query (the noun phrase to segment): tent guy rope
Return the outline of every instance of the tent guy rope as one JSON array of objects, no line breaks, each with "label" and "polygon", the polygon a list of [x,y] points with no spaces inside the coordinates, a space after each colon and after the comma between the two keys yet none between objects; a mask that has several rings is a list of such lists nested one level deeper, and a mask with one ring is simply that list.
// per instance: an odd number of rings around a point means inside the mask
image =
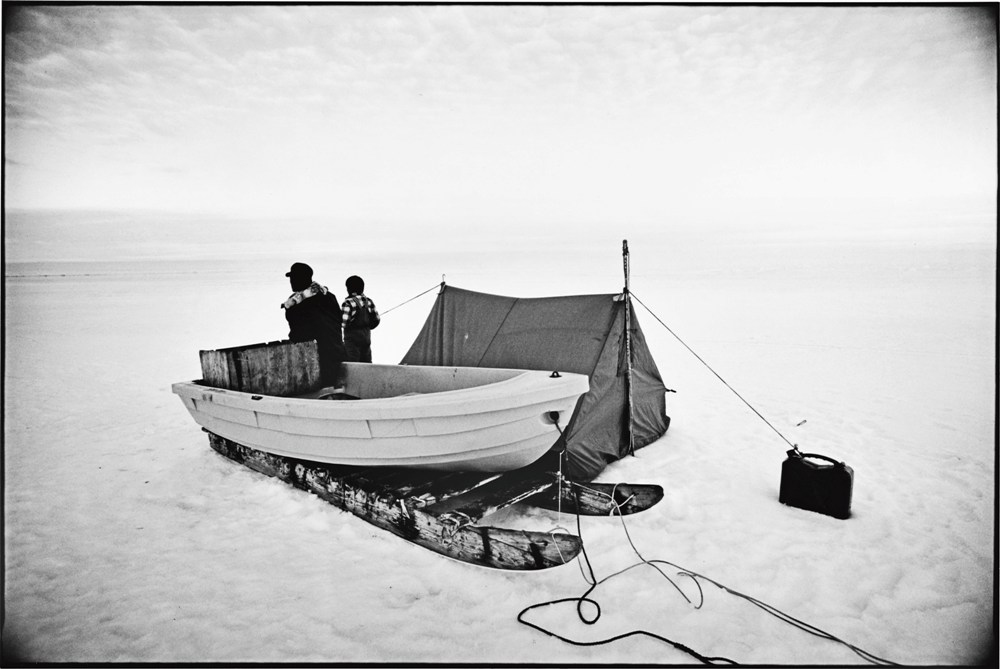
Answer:
[{"label": "tent guy rope", "polygon": [[680,343],[736,396],[748,407],[783,440],[797,452],[799,447],[788,439],[720,375],[686,343],[668,326],[646,305],[633,293],[630,295],[642,306]]},{"label": "tent guy rope", "polygon": [[436,289],[441,288],[445,285],[444,279],[444,275],[442,275],[442,281],[413,297],[393,307],[382,312],[383,316],[388,313],[411,302]]}]

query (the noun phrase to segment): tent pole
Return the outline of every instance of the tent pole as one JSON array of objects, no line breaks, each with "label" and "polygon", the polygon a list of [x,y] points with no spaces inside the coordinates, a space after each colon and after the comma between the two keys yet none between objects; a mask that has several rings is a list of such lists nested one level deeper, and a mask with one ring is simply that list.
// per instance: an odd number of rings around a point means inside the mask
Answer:
[{"label": "tent pole", "polygon": [[631,304],[629,284],[630,277],[629,262],[629,253],[627,240],[623,240],[622,250],[623,256],[623,265],[625,282],[624,289],[625,340],[626,372],[628,449],[627,453],[634,456],[633,408],[632,385],[631,319]]}]

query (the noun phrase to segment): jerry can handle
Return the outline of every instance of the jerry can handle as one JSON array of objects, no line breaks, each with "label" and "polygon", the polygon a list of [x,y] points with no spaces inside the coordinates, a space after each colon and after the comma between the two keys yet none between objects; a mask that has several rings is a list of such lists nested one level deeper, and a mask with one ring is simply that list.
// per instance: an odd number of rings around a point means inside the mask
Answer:
[{"label": "jerry can handle", "polygon": [[[844,463],[824,455],[811,453],[803,453],[795,451],[796,455],[792,457],[810,458],[814,458],[827,461],[839,467],[843,467]],[[789,451],[788,454],[792,455],[793,451]]]}]

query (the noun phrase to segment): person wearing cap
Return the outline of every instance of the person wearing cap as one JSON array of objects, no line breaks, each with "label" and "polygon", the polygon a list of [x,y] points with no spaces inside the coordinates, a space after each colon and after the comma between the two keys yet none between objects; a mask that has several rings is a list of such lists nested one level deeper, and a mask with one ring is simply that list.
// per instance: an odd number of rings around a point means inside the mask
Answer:
[{"label": "person wearing cap", "polygon": [[345,285],[350,296],[341,304],[343,329],[343,339],[347,354],[347,360],[351,362],[372,362],[371,343],[371,330],[377,327],[380,322],[380,316],[372,300],[364,295],[365,283],[361,277],[354,275],[346,280]]},{"label": "person wearing cap", "polygon": [[341,367],[346,358],[346,352],[342,338],[340,305],[335,295],[326,287],[314,281],[312,268],[305,263],[295,262],[287,273],[293,293],[282,305],[289,328],[289,341],[296,342],[316,341],[319,357],[321,379],[324,386],[342,387],[342,376]]}]

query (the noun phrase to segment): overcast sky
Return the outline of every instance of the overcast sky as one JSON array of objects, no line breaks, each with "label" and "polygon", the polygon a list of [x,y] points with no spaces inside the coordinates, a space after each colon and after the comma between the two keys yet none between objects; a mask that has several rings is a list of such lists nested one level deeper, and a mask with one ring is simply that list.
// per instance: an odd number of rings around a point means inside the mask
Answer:
[{"label": "overcast sky", "polygon": [[954,7],[470,6],[31,6],[4,13],[7,207],[130,208],[238,213],[337,215],[346,219],[613,220],[651,221],[744,197],[892,198],[915,201],[934,196],[983,196],[992,201],[996,186],[996,41],[991,13]]}]

